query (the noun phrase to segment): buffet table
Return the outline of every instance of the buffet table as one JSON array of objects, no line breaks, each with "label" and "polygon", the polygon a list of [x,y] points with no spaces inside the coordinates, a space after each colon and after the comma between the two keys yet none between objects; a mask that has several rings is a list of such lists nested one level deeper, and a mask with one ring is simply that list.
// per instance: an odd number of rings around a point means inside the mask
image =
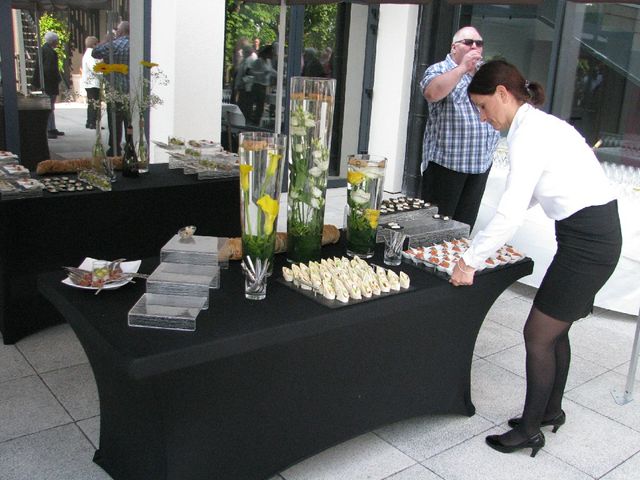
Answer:
[{"label": "buffet table", "polygon": [[36,279],[37,274],[58,269],[65,265],[77,266],[86,257],[112,259],[124,257],[134,259],[158,255],[161,248],[178,229],[186,225],[197,225],[199,235],[238,236],[240,232],[239,211],[239,183],[237,178],[200,180],[176,170],[171,170],[165,165],[151,165],[151,172],[136,178],[123,178],[119,174],[111,192],[102,192],[44,193],[43,197],[0,201],[0,329],[5,344],[10,344],[43,327],[62,321],[58,314],[37,294]]},{"label": "buffet table", "polygon": [[[200,312],[195,333],[127,327],[127,313],[144,291],[144,281],[97,295],[61,284],[62,271],[40,275],[38,288],[68,320],[86,351],[97,382],[101,409],[100,442],[94,460],[115,479],[175,479],[262,480],[294,463],[364,432],[405,418],[432,413],[475,414],[470,392],[470,370],[476,337],[489,308],[507,287],[533,270],[531,259],[478,276],[473,287],[453,288],[446,280],[404,264],[398,267],[410,275],[413,284],[410,291],[332,310],[283,285],[278,277],[286,256],[277,254],[274,274],[269,280],[266,300],[256,302],[244,299],[244,283],[238,262],[232,262],[221,278],[221,289],[211,291],[209,310]],[[322,249],[325,256],[344,254],[343,244]],[[144,260],[141,271],[149,274],[157,264],[156,258]],[[372,263],[382,263],[379,251]]]}]

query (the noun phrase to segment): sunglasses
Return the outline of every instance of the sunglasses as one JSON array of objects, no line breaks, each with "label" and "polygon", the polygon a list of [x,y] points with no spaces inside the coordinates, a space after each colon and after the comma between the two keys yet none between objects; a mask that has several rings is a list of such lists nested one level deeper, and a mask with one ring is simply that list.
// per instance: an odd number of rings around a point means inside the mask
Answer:
[{"label": "sunglasses", "polygon": [[474,42],[477,47],[483,47],[485,41],[481,40],[468,39],[464,39],[454,42],[455,43],[461,43],[465,45],[466,46],[470,47],[474,44]]}]

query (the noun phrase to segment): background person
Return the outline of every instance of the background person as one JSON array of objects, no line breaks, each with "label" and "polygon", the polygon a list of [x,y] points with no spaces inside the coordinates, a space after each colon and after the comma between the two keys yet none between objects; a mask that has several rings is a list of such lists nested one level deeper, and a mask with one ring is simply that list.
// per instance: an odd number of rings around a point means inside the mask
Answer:
[{"label": "background person", "polygon": [[[103,60],[106,63],[111,63],[111,45],[113,49],[112,55],[114,64],[122,64],[129,65],[129,22],[123,21],[117,26],[115,38],[111,41],[107,40],[96,46],[92,52],[92,57]],[[116,101],[107,101],[107,111],[109,134],[109,148],[107,152],[107,156],[121,155],[123,129],[126,128],[127,117],[124,103]],[[124,96],[129,94],[129,74],[113,73],[113,87],[116,94]],[[111,77],[107,82],[107,88],[111,88]],[[114,140],[115,139],[117,152],[113,151]],[[115,124],[114,124],[112,112],[115,112]]]},{"label": "background person", "polygon": [[477,113],[467,96],[467,88],[482,59],[483,39],[474,27],[464,27],[454,34],[450,52],[444,60],[427,68],[420,83],[421,90],[428,103],[428,115],[423,140],[422,175],[422,199],[437,205],[440,213],[467,224],[473,229],[490,170],[492,154],[499,139],[499,133],[490,126],[481,123]]},{"label": "background person", "polygon": [[271,86],[273,80],[276,76],[276,71],[272,68],[271,59],[273,56],[273,46],[267,45],[258,52],[258,58],[251,64],[250,73],[253,77],[253,83],[251,93],[251,107],[249,111],[248,123],[257,126],[261,126],[261,121],[265,105],[267,88]]},{"label": "background person", "polygon": [[94,72],[93,68],[99,61],[92,56],[93,49],[98,43],[98,39],[92,35],[85,38],[85,52],[82,59],[82,85],[85,89],[87,97],[87,113],[86,128],[92,129],[96,129],[97,116],[100,112],[99,104],[100,98],[100,81],[99,74]]},{"label": "background person", "polygon": [[[61,80],[58,63],[58,55],[55,49],[60,41],[58,36],[55,32],[47,31],[44,36],[45,43],[41,48],[42,71],[44,83],[43,90],[50,98],[51,111],[48,118],[47,131],[47,135],[49,139],[54,139],[65,134],[57,129],[55,119],[55,106],[57,98],[59,94],[59,84]],[[37,88],[41,88],[40,81],[39,64],[37,64],[34,74],[33,84]]]},{"label": "background person", "polygon": [[506,454],[522,448],[532,448],[532,457],[546,442],[540,426],[554,426],[554,433],[565,421],[566,417],[561,405],[570,363],[570,349],[568,333],[572,322],[588,315],[592,309],[595,295],[614,271],[620,255],[622,239],[616,200],[597,158],[582,136],[570,124],[532,107],[544,103],[543,87],[535,82],[528,82],[514,66],[500,59],[484,64],[475,75],[468,88],[469,95],[480,112],[480,118],[502,131],[507,131],[510,170],[505,190],[494,217],[484,229],[475,236],[471,245],[454,268],[450,283],[457,285],[473,284],[474,271],[515,233],[529,207],[539,203],[547,216],[555,220],[557,251],[543,279],[524,327],[527,387],[522,417],[509,420],[512,430],[502,435],[491,435],[485,439],[491,447]]}]

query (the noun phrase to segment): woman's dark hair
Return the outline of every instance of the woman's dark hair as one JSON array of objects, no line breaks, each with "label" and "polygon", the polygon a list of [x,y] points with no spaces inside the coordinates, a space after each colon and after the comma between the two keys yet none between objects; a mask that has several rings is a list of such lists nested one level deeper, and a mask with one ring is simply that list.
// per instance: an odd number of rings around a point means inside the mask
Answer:
[{"label": "woman's dark hair", "polygon": [[504,86],[517,100],[539,106],[543,104],[545,99],[544,89],[540,83],[526,80],[517,68],[504,60],[492,60],[483,64],[475,74],[467,89],[468,94],[489,95],[494,94],[498,85]]}]

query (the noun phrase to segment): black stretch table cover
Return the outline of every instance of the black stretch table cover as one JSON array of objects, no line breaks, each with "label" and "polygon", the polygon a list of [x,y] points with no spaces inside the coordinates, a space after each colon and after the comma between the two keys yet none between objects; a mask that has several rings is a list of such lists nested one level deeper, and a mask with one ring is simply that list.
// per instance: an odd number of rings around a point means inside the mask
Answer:
[{"label": "black stretch table cover", "polygon": [[197,234],[225,237],[240,235],[239,196],[239,182],[237,178],[197,180],[194,175],[184,175],[181,170],[169,170],[166,164],[151,165],[150,173],[134,178],[124,178],[119,174],[111,192],[44,193],[44,197],[0,201],[0,328],[5,344],[10,344],[43,327],[61,321],[60,316],[37,295],[36,274],[56,270],[65,265],[77,266],[85,257],[112,259],[125,257],[130,260],[159,255],[160,248],[184,225],[197,225]]},{"label": "black stretch table cover", "polygon": [[[256,302],[244,299],[244,283],[237,261],[222,275],[222,290],[212,291],[209,310],[198,315],[196,332],[180,332],[127,327],[127,312],[144,291],[143,282],[95,295],[60,284],[62,273],[40,275],[40,290],[70,322],[89,357],[97,382],[101,408],[100,446],[94,458],[114,479],[264,479],[298,461],[352,437],[394,421],[428,413],[475,414],[470,395],[470,370],[475,340],[486,313],[501,292],[520,277],[531,274],[533,262],[527,261],[478,277],[473,287],[455,288],[442,279],[404,264],[400,268],[411,275],[413,291],[335,310],[325,307],[278,283],[279,267],[269,281],[266,300]],[[142,271],[151,272],[158,260],[144,261]],[[344,253],[343,247],[324,248],[323,254]],[[276,266],[285,259],[278,254]]]}]

